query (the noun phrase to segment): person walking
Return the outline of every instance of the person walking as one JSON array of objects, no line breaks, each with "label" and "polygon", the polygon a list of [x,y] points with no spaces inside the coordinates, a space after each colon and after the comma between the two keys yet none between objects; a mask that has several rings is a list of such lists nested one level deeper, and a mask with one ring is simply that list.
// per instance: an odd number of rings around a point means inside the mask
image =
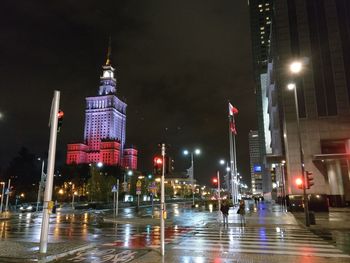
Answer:
[{"label": "person walking", "polygon": [[228,225],[228,220],[229,210],[229,206],[227,202],[225,201],[224,200],[223,204],[222,204],[220,209],[222,213],[223,219],[223,224],[226,225],[224,224]]},{"label": "person walking", "polygon": [[239,208],[237,213],[241,216],[240,217],[241,226],[245,226],[245,204],[244,200],[241,199],[239,203]]}]

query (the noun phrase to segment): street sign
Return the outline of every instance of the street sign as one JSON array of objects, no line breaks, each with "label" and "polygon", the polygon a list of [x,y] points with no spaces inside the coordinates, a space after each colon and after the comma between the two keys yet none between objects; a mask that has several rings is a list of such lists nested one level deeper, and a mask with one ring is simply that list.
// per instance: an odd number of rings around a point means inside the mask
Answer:
[{"label": "street sign", "polygon": [[8,195],[10,192],[8,188],[7,187],[5,194],[6,195]]},{"label": "street sign", "polygon": [[122,183],[123,187],[123,191],[126,192],[127,192],[128,188],[128,183],[126,182],[124,182]]},{"label": "street sign", "polygon": [[117,187],[114,185],[113,185],[112,190],[113,194],[115,192],[118,192]]},{"label": "street sign", "polygon": [[142,185],[142,183],[139,179],[136,184],[136,187],[141,187]]},{"label": "street sign", "polygon": [[141,191],[139,190],[137,190],[136,193],[136,195],[141,195]]}]

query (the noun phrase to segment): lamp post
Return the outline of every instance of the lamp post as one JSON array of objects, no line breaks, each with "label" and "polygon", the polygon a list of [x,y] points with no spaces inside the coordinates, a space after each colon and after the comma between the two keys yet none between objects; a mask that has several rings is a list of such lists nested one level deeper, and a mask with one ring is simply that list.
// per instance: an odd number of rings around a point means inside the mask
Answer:
[{"label": "lamp post", "polygon": [[229,173],[231,170],[230,166],[229,168],[229,163],[227,162],[223,159],[222,158],[219,162],[222,166],[226,164],[226,167],[225,172],[226,170],[225,181],[226,191],[229,192],[230,192],[229,185],[230,187],[229,183],[230,179],[229,181]]},{"label": "lamp post", "polygon": [[[289,83],[287,86],[288,89],[294,91],[294,95],[295,105],[296,115],[297,129],[299,148],[300,156],[301,168],[301,172],[303,180],[302,189],[303,187],[304,212],[305,210],[305,223],[308,228],[310,226],[309,217],[308,200],[306,192],[306,176],[305,169],[304,156],[304,152],[302,144],[300,128],[299,114],[298,101],[297,92],[297,88],[295,83]],[[295,61],[290,64],[290,70],[292,74],[297,74],[301,72],[302,68],[302,63],[298,61]]]},{"label": "lamp post", "polygon": [[218,190],[217,188],[218,194],[218,210],[220,213],[221,209],[221,194],[220,191],[221,191],[220,187],[221,189],[220,184],[220,174],[218,170],[217,172],[217,180]]},{"label": "lamp post", "polygon": [[287,212],[287,205],[286,194],[286,190],[285,186],[286,188],[285,182],[286,184],[285,177],[285,161],[283,160],[281,164],[282,178],[282,185],[283,183],[282,192],[283,199],[282,202],[283,200],[282,206],[284,206],[284,211]]},{"label": "lamp post", "polygon": [[5,212],[8,212],[8,206],[10,193],[11,179],[9,179],[8,182],[8,184],[6,192],[6,199]]},{"label": "lamp post", "polygon": [[192,203],[193,207],[195,205],[194,196],[195,189],[194,184],[194,154],[197,155],[199,155],[201,153],[200,149],[195,149],[194,151],[190,152],[188,150],[184,150],[184,155],[190,155],[191,157],[191,164],[190,173],[191,177],[192,193]]},{"label": "lamp post", "polygon": [[[39,208],[40,201],[42,193],[42,191],[44,183],[44,176],[45,178],[44,169],[44,160],[42,160],[41,174],[41,178],[39,183],[38,194],[37,199],[36,212],[38,212]],[[42,159],[38,158],[38,162],[39,161]]]},{"label": "lamp post", "polygon": [[2,213],[3,209],[3,204],[5,189],[5,182],[0,182],[0,184],[4,185],[3,186],[2,189],[1,200],[0,209],[0,213]]}]

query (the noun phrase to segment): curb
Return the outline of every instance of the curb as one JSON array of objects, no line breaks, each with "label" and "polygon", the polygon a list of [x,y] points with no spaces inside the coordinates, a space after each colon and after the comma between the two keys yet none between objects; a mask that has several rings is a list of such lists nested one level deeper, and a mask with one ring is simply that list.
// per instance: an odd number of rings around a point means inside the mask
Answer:
[{"label": "curb", "polygon": [[43,256],[43,258],[39,258],[38,261],[38,262],[43,263],[52,261],[57,260],[61,258],[75,253],[78,252],[89,249],[94,247],[96,245],[90,244],[89,245],[85,245],[62,253],[48,256]]}]

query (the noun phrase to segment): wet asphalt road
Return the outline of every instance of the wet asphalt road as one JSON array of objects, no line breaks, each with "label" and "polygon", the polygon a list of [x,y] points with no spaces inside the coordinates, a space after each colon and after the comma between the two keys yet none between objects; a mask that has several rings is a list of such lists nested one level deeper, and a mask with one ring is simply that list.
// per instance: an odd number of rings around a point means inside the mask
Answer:
[{"label": "wet asphalt road", "polygon": [[[335,235],[334,231],[330,233],[321,231],[312,233],[293,224],[281,226],[260,226],[252,224],[245,227],[238,226],[239,220],[233,209],[230,213],[230,226],[226,227],[221,226],[217,220],[217,211],[208,211],[203,208],[192,209],[190,205],[178,204],[167,205],[169,219],[173,219],[173,224],[166,227],[165,234],[167,248],[175,255],[180,252],[182,259],[177,262],[197,262],[188,260],[194,255],[204,254],[198,262],[213,262],[217,259],[228,258],[232,259],[240,253],[271,254],[282,256],[288,256],[304,257],[308,255],[314,255],[318,260],[321,256],[328,255],[334,258],[342,256],[342,252],[332,245],[329,241],[347,252],[350,246],[348,232],[340,231]],[[158,249],[160,242],[160,230],[158,225],[154,225],[107,223],[103,221],[103,217],[108,216],[108,211],[62,211],[50,217],[50,229],[49,242],[66,242],[83,241],[95,244],[96,248],[85,252],[77,253],[61,260],[60,262],[127,262],[136,259],[154,249]],[[29,213],[12,215],[11,219],[0,223],[0,234],[1,240],[12,240],[39,242],[40,234],[41,214]],[[134,208],[125,208],[120,210],[119,217],[125,219],[148,218],[153,211],[148,207],[138,211]],[[257,223],[272,216],[262,207],[256,211],[259,215]],[[157,206],[154,211],[155,218],[159,215]],[[322,262],[317,260],[307,260],[310,262]],[[320,234],[321,238],[313,233]],[[279,215],[274,212],[273,216]]]}]

